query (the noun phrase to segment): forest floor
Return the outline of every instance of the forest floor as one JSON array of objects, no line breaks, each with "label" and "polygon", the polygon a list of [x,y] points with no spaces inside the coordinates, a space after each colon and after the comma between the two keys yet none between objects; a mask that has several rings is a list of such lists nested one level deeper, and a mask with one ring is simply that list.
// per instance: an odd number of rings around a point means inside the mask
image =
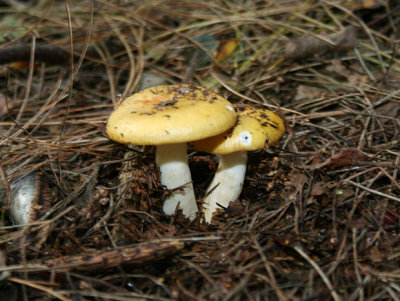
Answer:
[{"label": "forest floor", "polygon": [[[245,0],[187,1],[9,1],[0,3],[0,194],[2,207],[0,225],[0,300],[366,300],[400,300],[400,44],[400,4],[396,1],[249,1]],[[162,213],[163,200],[169,192],[159,183],[159,172],[154,162],[154,147],[126,146],[109,140],[104,130],[108,117],[121,100],[145,87],[164,84],[178,84],[189,81],[215,91],[232,102],[263,106],[280,114],[286,122],[286,132],[279,143],[272,147],[250,153],[244,186],[240,198],[214,216],[211,224],[202,223],[200,215],[193,221],[184,218],[179,211],[172,217]],[[199,207],[218,164],[217,157],[190,149],[188,157]],[[11,214],[16,197],[23,193],[32,193],[36,200],[27,225],[17,225]]]}]

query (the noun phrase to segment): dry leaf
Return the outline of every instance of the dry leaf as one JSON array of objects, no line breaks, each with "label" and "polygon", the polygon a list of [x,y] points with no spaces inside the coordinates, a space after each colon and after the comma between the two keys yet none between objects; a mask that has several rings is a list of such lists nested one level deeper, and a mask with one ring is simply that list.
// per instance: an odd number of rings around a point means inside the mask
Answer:
[{"label": "dry leaf", "polygon": [[313,186],[311,194],[313,196],[320,196],[326,193],[329,189],[326,184],[327,183],[319,182],[317,184],[316,182]]},{"label": "dry leaf", "polygon": [[304,85],[299,85],[297,88],[295,99],[297,101],[307,99],[316,99],[327,96],[329,93],[329,91],[317,87],[313,87]]},{"label": "dry leaf", "polygon": [[375,111],[378,115],[388,116],[391,117],[396,118],[400,109],[400,102],[396,101],[391,101],[389,102],[379,106]]},{"label": "dry leaf", "polygon": [[[290,42],[286,47],[284,57],[287,59],[298,59],[310,57],[323,54],[328,52],[335,51],[343,51],[351,49],[356,46],[356,31],[355,27],[351,26],[347,26],[342,30],[340,32],[323,36],[320,38],[313,36],[304,35]],[[330,40],[333,44],[327,42],[326,40]]]},{"label": "dry leaf", "polygon": [[323,163],[318,166],[317,168],[336,168],[356,165],[362,162],[369,161],[370,157],[357,149],[353,148],[346,148],[341,150],[339,154],[336,155],[331,157]]},{"label": "dry leaf", "polygon": [[348,82],[351,86],[362,87],[367,83],[368,79],[367,75],[362,75],[352,71],[343,65],[342,61],[338,59],[334,59],[331,64],[326,69],[327,71],[336,73],[337,74],[346,78]]},{"label": "dry leaf", "polygon": [[220,62],[221,61],[228,57],[238,46],[239,44],[239,40],[237,39],[229,39],[220,44],[217,53],[215,57],[216,61]]}]

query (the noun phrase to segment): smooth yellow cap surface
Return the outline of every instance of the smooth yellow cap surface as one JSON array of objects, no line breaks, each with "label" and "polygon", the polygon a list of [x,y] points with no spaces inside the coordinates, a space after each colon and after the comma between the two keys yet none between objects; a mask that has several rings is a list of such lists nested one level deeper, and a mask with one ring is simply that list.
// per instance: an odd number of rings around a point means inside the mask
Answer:
[{"label": "smooth yellow cap surface", "polygon": [[110,139],[121,143],[141,145],[156,145],[178,143],[193,141],[220,134],[233,126],[236,120],[236,113],[231,103],[211,90],[205,89],[193,84],[161,86],[146,89],[131,96],[123,101],[110,116],[107,125],[107,133]]},{"label": "smooth yellow cap surface", "polygon": [[193,147],[197,150],[203,151],[215,154],[227,154],[239,151],[250,151],[263,148],[277,142],[283,135],[285,131],[285,127],[283,119],[278,114],[267,109],[241,105],[236,107],[237,113],[238,115],[236,125],[231,129],[223,133],[216,136],[192,142]]}]

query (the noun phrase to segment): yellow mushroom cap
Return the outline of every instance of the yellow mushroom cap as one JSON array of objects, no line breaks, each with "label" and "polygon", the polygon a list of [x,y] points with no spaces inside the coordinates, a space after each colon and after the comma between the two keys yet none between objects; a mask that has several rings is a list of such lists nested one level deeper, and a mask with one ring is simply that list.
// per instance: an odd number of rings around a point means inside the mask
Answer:
[{"label": "yellow mushroom cap", "polygon": [[236,120],[236,113],[231,103],[211,90],[205,89],[193,84],[159,86],[146,89],[131,96],[123,101],[110,116],[107,125],[107,133],[110,139],[121,143],[141,145],[160,145],[193,141],[220,134],[234,125]]},{"label": "yellow mushroom cap", "polygon": [[283,119],[276,113],[266,109],[241,105],[243,106],[237,106],[237,113],[238,115],[236,125],[231,129],[223,133],[216,136],[192,142],[194,149],[215,154],[227,154],[239,151],[250,151],[260,149],[275,143],[281,138],[285,131],[285,127]]}]

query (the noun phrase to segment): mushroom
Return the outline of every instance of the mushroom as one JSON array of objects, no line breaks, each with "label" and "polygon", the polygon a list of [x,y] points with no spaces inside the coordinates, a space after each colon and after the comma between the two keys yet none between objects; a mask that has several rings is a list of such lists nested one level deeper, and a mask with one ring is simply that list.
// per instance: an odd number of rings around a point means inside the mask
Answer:
[{"label": "mushroom", "polygon": [[233,126],[236,120],[236,114],[232,105],[216,93],[193,84],[161,86],[146,89],[131,96],[123,101],[110,116],[107,125],[107,133],[109,138],[120,143],[140,145],[156,145],[156,161],[161,173],[161,183],[171,190],[171,195],[164,200],[163,211],[167,214],[173,214],[179,204],[184,216],[192,220],[194,219],[198,210],[193,188],[187,157],[187,142],[193,141],[220,134]]},{"label": "mushroom", "polygon": [[15,225],[22,226],[35,222],[38,217],[49,208],[49,202],[48,187],[41,179],[40,173],[34,171],[15,180],[10,183],[10,199],[9,201],[5,191],[2,189],[6,189],[0,185],[0,205],[8,205],[8,200],[10,203],[10,210],[9,212],[11,219]]},{"label": "mushroom", "polygon": [[223,133],[216,136],[192,142],[194,149],[220,155],[220,161],[215,175],[210,185],[207,190],[206,195],[203,201],[203,210],[206,223],[210,223],[212,219],[213,213],[217,211],[219,205],[225,208],[228,207],[230,202],[236,200],[239,196],[242,190],[245,176],[247,160],[247,151],[261,149],[277,142],[285,132],[284,120],[276,113],[263,108],[257,108],[243,105],[237,107],[237,113],[238,115],[236,125],[231,129]]},{"label": "mushroom", "polygon": [[36,173],[32,173],[16,181],[10,185],[11,193],[11,206],[10,211],[11,217],[13,221],[16,225],[25,225],[30,223],[34,221],[36,213],[35,208],[38,204],[39,192],[39,185],[38,177]]},{"label": "mushroom", "polygon": [[30,223],[35,220],[35,214],[36,216],[35,207],[37,206],[39,195],[39,185],[38,177],[36,173],[32,173],[18,180],[10,185],[12,195],[10,212],[13,222],[17,225],[25,225]]}]

